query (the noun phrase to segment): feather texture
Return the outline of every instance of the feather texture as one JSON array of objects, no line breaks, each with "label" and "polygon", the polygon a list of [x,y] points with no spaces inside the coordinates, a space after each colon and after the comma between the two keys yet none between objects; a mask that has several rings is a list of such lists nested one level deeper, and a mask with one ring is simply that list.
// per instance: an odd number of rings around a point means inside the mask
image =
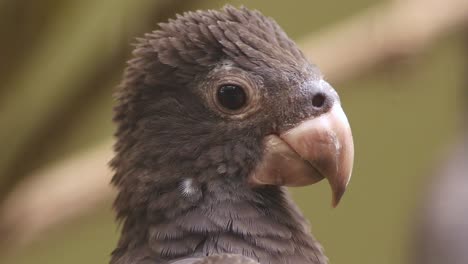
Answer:
[{"label": "feather texture", "polygon": [[[289,89],[312,79],[320,79],[321,75],[315,66],[309,63],[294,43],[272,19],[265,17],[256,11],[228,6],[221,11],[206,11],[188,12],[160,25],[160,29],[152,32],[139,39],[117,94],[118,103],[114,118],[118,126],[116,134],[115,157],[110,163],[115,172],[112,182],[118,190],[115,206],[117,217],[123,223],[120,241],[112,256],[111,264],[149,263],[174,264],[246,263],[278,264],[327,263],[321,245],[311,236],[308,223],[291,200],[283,187],[269,186],[252,189],[245,180],[262,156],[262,136],[283,124],[287,127],[298,122],[306,116],[302,111],[311,111],[308,103],[305,107],[291,107],[291,98],[311,101],[291,93]],[[209,105],[210,89],[217,79],[232,75],[247,79],[260,90],[258,115],[248,120],[226,120]]]}]

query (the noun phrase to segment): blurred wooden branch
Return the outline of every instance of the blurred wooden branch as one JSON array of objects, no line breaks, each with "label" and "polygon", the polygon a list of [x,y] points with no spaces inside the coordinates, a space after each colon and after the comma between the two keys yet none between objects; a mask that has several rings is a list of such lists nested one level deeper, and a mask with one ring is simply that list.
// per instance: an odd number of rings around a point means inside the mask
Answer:
[{"label": "blurred wooden branch", "polygon": [[[89,83],[91,79],[105,75],[109,69],[118,65],[127,54],[128,46],[124,44],[143,22],[143,18],[136,20],[130,20],[129,17],[136,17],[147,13],[149,8],[154,8],[155,4],[148,1],[137,1],[137,2],[106,0],[88,2],[84,4],[80,1],[72,2],[68,8],[61,12],[54,18],[36,43],[29,43],[28,50],[29,54],[23,66],[15,75],[10,77],[5,86],[9,88],[4,90],[0,99],[0,124],[8,124],[9,128],[0,130],[0,137],[3,141],[8,143],[9,150],[0,152],[0,196],[14,184],[18,179],[13,171],[20,169],[25,166],[19,166],[32,149],[40,148],[40,144],[56,127],[52,125],[65,115],[69,117],[70,113],[66,112],[67,106],[72,105],[90,89],[95,93],[97,88]],[[114,12],[107,12],[106,16],[101,15],[112,5]],[[121,21],[131,21],[126,25],[120,26]]]},{"label": "blurred wooden branch", "polygon": [[33,239],[46,229],[65,220],[72,219],[110,199],[112,195],[108,184],[111,178],[111,173],[106,165],[112,156],[112,149],[110,141],[95,148],[74,156],[52,167],[38,172],[33,176],[22,182],[7,198],[2,209],[0,232],[2,239],[1,243],[18,245],[23,245]]},{"label": "blurred wooden branch", "polygon": [[[468,21],[468,0],[398,0],[368,10],[362,14],[329,29],[324,32],[306,37],[301,43],[306,55],[318,64],[328,78],[334,82],[347,80],[356,76],[372,71],[376,66],[381,65],[416,54],[428,47],[441,37],[466,25]],[[109,183],[111,173],[107,167],[107,161],[112,154],[108,143],[82,156],[74,157],[47,170],[30,177],[13,192],[0,211],[0,229],[8,232],[0,235],[9,237],[9,244],[14,245],[32,240],[49,227],[83,214],[113,196]]]},{"label": "blurred wooden branch", "polygon": [[377,6],[369,9],[363,13],[324,31],[305,38],[302,43],[302,47],[305,53],[312,61],[316,62],[327,78],[336,82],[347,80],[371,71],[377,66],[399,61],[421,52],[435,43],[435,41],[451,32],[467,25],[468,21],[468,1],[464,0],[396,0],[386,4]]}]

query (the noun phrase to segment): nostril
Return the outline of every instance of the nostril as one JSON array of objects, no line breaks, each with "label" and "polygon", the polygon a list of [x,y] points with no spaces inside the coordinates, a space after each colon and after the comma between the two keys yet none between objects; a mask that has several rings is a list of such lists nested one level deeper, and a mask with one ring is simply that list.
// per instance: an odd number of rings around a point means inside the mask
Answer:
[{"label": "nostril", "polygon": [[324,94],[320,93],[314,95],[312,99],[312,105],[317,108],[320,108],[324,106],[326,98]]}]

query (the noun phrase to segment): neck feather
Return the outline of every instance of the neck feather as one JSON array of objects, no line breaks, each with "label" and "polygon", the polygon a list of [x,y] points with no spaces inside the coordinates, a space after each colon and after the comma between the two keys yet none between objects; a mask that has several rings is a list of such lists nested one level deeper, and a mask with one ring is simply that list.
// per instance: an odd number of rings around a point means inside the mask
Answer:
[{"label": "neck feather", "polygon": [[[257,260],[261,263],[328,263],[320,245],[310,234],[309,226],[306,220],[289,197],[286,189],[282,187],[265,187],[254,190],[242,185],[228,184],[224,181],[212,181],[208,184],[199,184],[187,180],[173,186],[171,191],[166,191],[153,197],[148,206],[145,214],[129,215],[125,217],[120,246],[128,248],[130,244],[142,246],[150,251],[151,258],[157,259],[162,263],[178,258],[203,256],[222,253],[235,253],[244,255]],[[130,241],[138,239],[133,234],[139,234],[138,241]]]}]

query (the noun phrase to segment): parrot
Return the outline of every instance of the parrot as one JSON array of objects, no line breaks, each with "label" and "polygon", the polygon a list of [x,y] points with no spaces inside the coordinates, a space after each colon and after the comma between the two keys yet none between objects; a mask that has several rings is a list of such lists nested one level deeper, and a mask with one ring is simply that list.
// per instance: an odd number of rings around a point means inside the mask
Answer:
[{"label": "parrot", "polygon": [[113,169],[112,183],[117,192],[114,204],[117,220],[121,225],[120,237],[111,257],[110,264],[268,264],[321,264],[329,262],[322,247],[312,234],[309,223],[291,198],[287,188],[310,185],[326,179],[331,187],[333,207],[337,205],[345,191],[351,177],[354,158],[354,144],[350,126],[337,92],[326,80],[316,65],[309,62],[303,53],[274,20],[257,11],[242,7],[238,8],[228,5],[219,10],[189,11],[159,24],[159,28],[137,39],[130,59],[115,94],[116,100],[113,119],[116,125],[114,154],[109,166]]}]

